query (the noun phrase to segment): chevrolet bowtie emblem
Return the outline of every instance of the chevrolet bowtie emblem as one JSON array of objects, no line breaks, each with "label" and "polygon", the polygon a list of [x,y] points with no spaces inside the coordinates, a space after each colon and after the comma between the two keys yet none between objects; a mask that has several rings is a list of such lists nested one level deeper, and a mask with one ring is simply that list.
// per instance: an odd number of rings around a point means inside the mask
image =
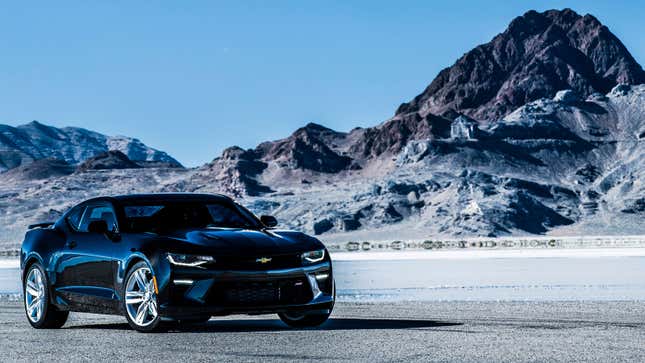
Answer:
[{"label": "chevrolet bowtie emblem", "polygon": [[266,257],[260,257],[262,258],[257,258],[256,261],[258,263],[264,264],[269,262],[273,259],[272,258]]}]

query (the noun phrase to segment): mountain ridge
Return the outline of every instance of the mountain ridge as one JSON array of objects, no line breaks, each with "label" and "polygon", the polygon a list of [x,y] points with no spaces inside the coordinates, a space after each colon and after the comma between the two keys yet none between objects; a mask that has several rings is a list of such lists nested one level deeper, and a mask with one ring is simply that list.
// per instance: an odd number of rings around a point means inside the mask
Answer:
[{"label": "mountain ridge", "polygon": [[59,128],[41,123],[37,121],[14,127],[7,125],[0,125],[0,171],[9,169],[41,159],[52,158],[62,160],[70,164],[78,164],[98,154],[112,150],[118,150],[127,155],[131,160],[140,161],[153,161],[169,163],[180,166],[179,162],[166,153],[149,147],[144,144],[138,139],[124,136],[109,136],[93,131],[78,127],[65,127]]}]

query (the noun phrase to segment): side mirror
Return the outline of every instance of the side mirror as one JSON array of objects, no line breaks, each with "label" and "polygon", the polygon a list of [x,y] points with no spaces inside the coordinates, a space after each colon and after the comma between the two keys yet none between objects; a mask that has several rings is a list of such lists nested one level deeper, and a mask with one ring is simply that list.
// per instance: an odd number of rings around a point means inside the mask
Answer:
[{"label": "side mirror", "polygon": [[108,227],[106,221],[102,220],[93,220],[95,221],[90,222],[88,226],[88,232],[95,233],[103,234],[107,234],[108,230]]},{"label": "side mirror", "polygon": [[278,222],[276,218],[274,216],[266,215],[262,215],[260,218],[261,222],[267,227],[271,228],[277,226]]}]

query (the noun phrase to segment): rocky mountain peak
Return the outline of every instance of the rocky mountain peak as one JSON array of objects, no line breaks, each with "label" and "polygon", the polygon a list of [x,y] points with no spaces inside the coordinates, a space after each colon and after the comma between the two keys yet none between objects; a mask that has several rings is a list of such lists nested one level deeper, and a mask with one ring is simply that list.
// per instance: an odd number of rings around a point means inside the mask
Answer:
[{"label": "rocky mountain peak", "polygon": [[415,112],[440,114],[455,111],[481,121],[499,119],[520,106],[543,97],[552,98],[558,90],[572,89],[585,98],[595,92],[606,93],[618,83],[637,84],[645,82],[645,73],[618,38],[596,18],[590,15],[581,16],[571,9],[542,11],[530,11],[512,21],[507,29],[493,38],[490,42],[479,46],[466,53],[451,66],[441,71],[426,89],[409,103],[402,104],[397,111],[397,115]]},{"label": "rocky mountain peak", "polygon": [[340,153],[337,149],[337,143],[341,141],[347,134],[335,131],[320,125],[314,123],[310,123],[305,126],[295,131],[292,135],[287,138],[271,142],[266,142],[259,145],[255,150],[263,160],[276,162],[281,165],[296,169],[305,169],[327,173],[334,173],[347,168],[351,163],[351,158]]}]

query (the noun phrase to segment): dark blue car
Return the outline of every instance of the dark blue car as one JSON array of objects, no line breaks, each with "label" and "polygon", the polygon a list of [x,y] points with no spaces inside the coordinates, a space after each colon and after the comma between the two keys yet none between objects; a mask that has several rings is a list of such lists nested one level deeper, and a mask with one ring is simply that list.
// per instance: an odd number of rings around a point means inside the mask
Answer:
[{"label": "dark blue car", "polygon": [[327,320],[334,306],[335,292],[331,261],[328,252],[320,241],[303,233],[275,229],[276,219],[270,216],[258,217],[226,196],[197,194],[150,194],[94,198],[81,203],[70,209],[56,222],[30,226],[21,248],[21,269],[26,314],[29,322],[34,328],[58,328],[64,325],[70,311],[115,314],[123,314],[132,328],[142,332],[160,329],[162,320],[190,323],[204,322],[216,315],[277,313],[284,322],[293,327],[318,326]]}]

